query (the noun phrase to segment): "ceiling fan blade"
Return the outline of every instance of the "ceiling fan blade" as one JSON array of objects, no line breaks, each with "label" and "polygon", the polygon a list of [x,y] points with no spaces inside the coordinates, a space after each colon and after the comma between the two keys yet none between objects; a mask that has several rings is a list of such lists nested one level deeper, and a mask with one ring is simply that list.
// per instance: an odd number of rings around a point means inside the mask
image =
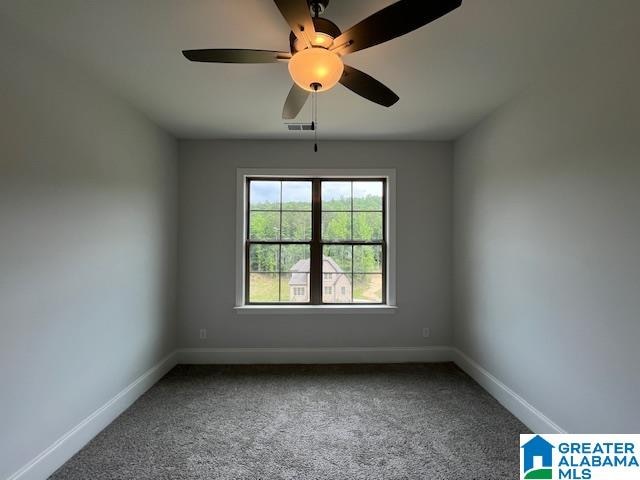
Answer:
[{"label": "ceiling fan blade", "polygon": [[401,0],[377,12],[347,30],[334,40],[335,45],[344,47],[336,49],[342,55],[368,48],[375,45],[380,44],[408,33],[421,27],[447,14],[461,5],[462,0]]},{"label": "ceiling fan blade", "polygon": [[305,104],[310,93],[294,83],[288,95],[283,108],[282,115],[282,119],[294,119],[299,113]]},{"label": "ceiling fan blade", "polygon": [[189,60],[196,62],[225,63],[273,63],[282,60],[291,58],[290,53],[286,52],[263,50],[241,49],[199,49],[197,50],[185,50],[181,53]]},{"label": "ceiling fan blade", "polygon": [[315,29],[307,0],[274,0],[276,5],[294,33],[298,39],[306,45],[309,45],[311,40],[315,37]]},{"label": "ceiling fan blade", "polygon": [[398,101],[399,97],[387,87],[377,80],[361,71],[344,64],[344,71],[340,81],[341,84],[355,93],[373,102],[389,108]]}]

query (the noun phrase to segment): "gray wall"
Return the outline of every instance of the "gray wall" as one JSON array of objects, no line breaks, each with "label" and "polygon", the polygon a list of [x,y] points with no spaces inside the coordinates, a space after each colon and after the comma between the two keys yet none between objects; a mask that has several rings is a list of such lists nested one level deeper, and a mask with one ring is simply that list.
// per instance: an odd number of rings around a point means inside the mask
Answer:
[{"label": "gray wall", "polygon": [[176,142],[79,72],[68,68],[62,59],[51,57],[0,25],[2,52],[0,71],[0,479],[8,477],[175,348],[174,286],[176,249]]},{"label": "gray wall", "polygon": [[583,58],[573,59],[490,117],[456,143],[454,177],[455,343],[461,350],[569,432],[635,432],[640,431],[640,384],[638,380],[640,323],[640,117],[637,15],[628,24],[637,23],[634,30],[619,28],[617,36],[592,36],[600,45],[584,45]]},{"label": "gray wall", "polygon": [[[322,142],[318,153],[314,154],[311,142],[227,142],[183,141],[180,145],[179,180],[179,295],[180,339],[181,347],[257,347],[396,346],[449,345],[452,337],[450,313],[451,246],[451,145],[446,143]],[[238,167],[307,168],[397,168],[397,301],[400,307],[397,315],[237,315],[233,310],[235,299],[235,225],[236,171]],[[198,340],[200,328],[208,328],[208,340]],[[431,338],[422,338],[422,327],[431,327]]]}]

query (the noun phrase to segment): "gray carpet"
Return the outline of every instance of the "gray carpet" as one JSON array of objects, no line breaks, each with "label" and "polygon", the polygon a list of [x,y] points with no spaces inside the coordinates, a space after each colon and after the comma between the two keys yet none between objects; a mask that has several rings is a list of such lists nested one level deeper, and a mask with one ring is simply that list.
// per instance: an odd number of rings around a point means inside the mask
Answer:
[{"label": "gray carpet", "polygon": [[361,479],[435,479],[493,480],[518,478],[518,434],[529,431],[469,377],[452,363],[434,364],[313,366],[177,366],[51,477],[55,479]]}]

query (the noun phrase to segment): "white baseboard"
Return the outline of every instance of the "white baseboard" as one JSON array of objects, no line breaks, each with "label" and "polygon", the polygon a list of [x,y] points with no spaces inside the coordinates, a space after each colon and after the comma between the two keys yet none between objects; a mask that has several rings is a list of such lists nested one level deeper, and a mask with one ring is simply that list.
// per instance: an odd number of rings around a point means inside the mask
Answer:
[{"label": "white baseboard", "polygon": [[452,355],[451,348],[446,346],[427,346],[423,347],[336,347],[314,348],[193,348],[178,350],[178,363],[187,364],[325,364],[348,363],[398,363],[421,362],[443,362],[452,361]]},{"label": "white baseboard", "polygon": [[560,427],[541,412],[469,357],[457,348],[452,348],[453,360],[457,365],[469,375],[509,411],[535,433],[558,433],[562,434],[567,432]]},{"label": "white baseboard", "polygon": [[8,478],[7,480],[40,480],[45,479],[61,466],[125,410],[172,368],[176,365],[176,356],[174,351],[144,373],[111,399],[62,436],[46,449]]}]

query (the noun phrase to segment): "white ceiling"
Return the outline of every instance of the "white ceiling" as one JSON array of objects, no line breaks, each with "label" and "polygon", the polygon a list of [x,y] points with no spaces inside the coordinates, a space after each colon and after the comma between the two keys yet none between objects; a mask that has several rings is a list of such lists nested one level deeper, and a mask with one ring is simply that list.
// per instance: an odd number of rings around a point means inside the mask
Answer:
[{"label": "white ceiling", "polygon": [[[291,82],[285,63],[257,65],[199,64],[186,61],[179,51],[192,48],[249,48],[287,50],[289,29],[272,1],[265,0],[3,0],[0,4],[0,15],[88,72],[164,128],[181,138],[297,138],[304,134],[286,131],[280,116]],[[461,134],[576,49],[584,48],[584,38],[610,11],[611,0],[464,0],[461,8],[416,32],[347,57],[344,61],[382,81],[400,96],[400,101],[389,109],[373,104],[339,86],[319,97],[319,121],[323,137],[339,139],[412,139],[449,140]],[[331,0],[325,15],[344,30],[393,1],[389,0]],[[310,117],[309,103],[298,118],[306,122]]]}]

